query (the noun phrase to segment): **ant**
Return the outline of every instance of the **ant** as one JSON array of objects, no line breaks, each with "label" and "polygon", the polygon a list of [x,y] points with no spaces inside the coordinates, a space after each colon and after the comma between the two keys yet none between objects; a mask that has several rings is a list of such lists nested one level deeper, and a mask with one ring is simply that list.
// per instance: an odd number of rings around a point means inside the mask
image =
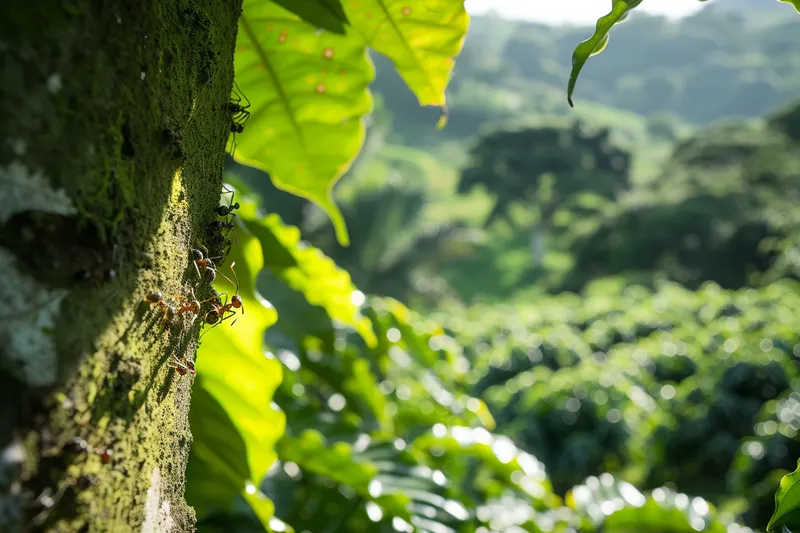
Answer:
[{"label": "ant", "polygon": [[162,130],[162,137],[164,141],[172,146],[171,159],[182,159],[187,155],[182,148],[182,136],[180,133],[166,128]]},{"label": "ant", "polygon": [[[212,257],[204,256],[203,252],[198,249],[194,249],[193,252],[195,259],[192,261],[199,278],[203,280],[203,275],[201,275],[200,268],[204,269],[204,273],[206,273],[207,281],[212,282],[216,279],[217,269],[213,261],[216,259],[222,259],[222,256]],[[208,250],[206,248],[206,254],[208,254]]]},{"label": "ant", "polygon": [[179,360],[175,355],[170,362],[170,366],[173,368],[182,376],[187,374],[196,375],[195,368],[193,362],[187,360],[185,364]]},{"label": "ant", "polygon": [[[232,120],[231,131],[235,133],[240,133],[244,131],[244,126],[250,116],[250,112],[248,110],[251,104],[248,98],[243,94],[236,81],[234,79],[233,84],[233,89],[235,98],[228,104],[228,109],[232,116]],[[242,100],[246,103],[242,106]]]},{"label": "ant", "polygon": [[190,312],[196,315],[199,315],[202,303],[206,302],[201,302],[196,299],[193,289],[190,289],[191,295],[191,300],[188,300],[187,303],[179,307],[176,312],[180,315],[185,313]]},{"label": "ant", "polygon": [[[235,134],[244,132],[245,124],[251,115],[248,110],[250,106],[250,102],[242,92],[234,79],[233,86],[234,98],[229,102],[227,107],[232,116],[231,119],[230,130],[234,135],[231,147],[231,157],[234,156],[236,147],[235,138]],[[245,105],[241,104],[244,99]]]},{"label": "ant", "polygon": [[234,203],[233,201],[235,197],[235,191],[227,188],[223,182],[223,188],[226,191],[221,194],[231,194],[230,202],[228,206],[222,205],[218,206],[215,210],[215,213],[219,216],[224,217],[229,216],[234,216],[233,211],[240,208],[240,204],[238,202]]},{"label": "ant", "polygon": [[144,300],[146,302],[157,306],[163,315],[163,321],[166,322],[174,317],[177,311],[175,307],[167,303],[164,299],[162,291],[156,291],[147,295]]},{"label": "ant", "polygon": [[99,272],[94,272],[90,270],[81,270],[76,273],[74,277],[75,281],[86,282],[93,280],[101,280],[107,282],[113,281],[116,277],[116,272],[114,269],[110,269]]},{"label": "ant", "polygon": [[235,271],[235,262],[231,264],[231,270],[234,274],[236,290],[230,301],[223,304],[218,303],[222,295],[228,296],[225,292],[221,294],[214,291],[214,295],[210,300],[213,308],[205,314],[204,322],[208,324],[212,324],[212,328],[226,320],[232,317],[236,314],[235,309],[241,309],[242,314],[244,314],[243,302],[241,298],[238,294],[240,288],[238,277]]},{"label": "ant", "polygon": [[[237,244],[239,244],[235,229],[235,224],[230,221],[222,222],[224,221],[214,221],[209,224],[208,228],[213,234],[225,238],[232,229],[234,236],[234,238]],[[222,231],[228,229],[223,236]]]}]

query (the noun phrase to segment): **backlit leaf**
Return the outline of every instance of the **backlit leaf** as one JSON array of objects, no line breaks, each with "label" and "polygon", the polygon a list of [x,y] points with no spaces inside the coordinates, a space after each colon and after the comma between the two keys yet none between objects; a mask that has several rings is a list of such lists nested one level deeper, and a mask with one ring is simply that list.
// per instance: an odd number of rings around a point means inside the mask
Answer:
[{"label": "backlit leaf", "polygon": [[[278,215],[270,214],[265,217],[259,215],[258,197],[238,184],[227,184],[228,189],[237,191],[236,198],[240,205],[239,216],[253,236],[257,238],[263,255],[262,265],[291,290],[299,293],[308,304],[324,309],[328,319],[350,327],[356,331],[369,346],[375,346],[376,340],[371,323],[359,310],[364,298],[353,284],[349,274],[339,267],[319,250],[301,241],[299,229],[283,223]],[[291,313],[296,310],[278,308],[278,313]]]},{"label": "backlit leaf", "polygon": [[573,106],[572,96],[579,75],[588,58],[602,51],[607,44],[609,32],[614,25],[624,20],[631,10],[641,4],[642,0],[612,0],[612,9],[608,14],[597,21],[595,33],[587,40],[579,44],[573,53],[572,62],[572,68],[568,84],[568,105]]},{"label": "backlit leaf", "polygon": [[267,171],[277,187],[315,202],[329,214],[336,229],[338,240],[345,246],[349,241],[344,221],[331,196],[332,187],[350,166],[362,147],[365,137],[364,116],[371,112],[373,103],[367,87],[374,77],[374,68],[367,56],[365,42],[348,28],[343,36],[317,29],[275,3],[263,0],[245,0],[240,22],[235,59],[236,82],[251,104],[251,115],[244,132],[236,136],[235,160]]},{"label": "backlit leaf", "polygon": [[[236,271],[240,284],[238,294],[242,297],[245,313],[239,315],[235,325],[229,319],[203,335],[196,365],[197,377],[193,388],[190,424],[194,439],[187,474],[186,498],[189,503],[196,507],[199,520],[214,510],[225,510],[232,505],[238,495],[249,501],[254,511],[265,526],[272,515],[272,504],[255,490],[276,457],[273,446],[283,432],[285,422],[283,414],[272,406],[272,396],[281,379],[281,364],[271,355],[263,351],[263,331],[277,319],[276,311],[255,289],[256,276],[264,264],[260,242],[239,223],[237,230],[239,244],[233,247],[228,260],[236,263]],[[229,297],[237,290],[222,276],[218,276],[214,287],[220,292],[227,292]],[[231,272],[222,272],[231,278]]]},{"label": "backlit leaf", "polygon": [[463,0],[363,0],[359,2],[345,2],[345,8],[352,28],[361,34],[372,48],[392,60],[399,74],[417,97],[421,105],[446,106],[445,90],[451,75],[455,58],[461,50],[469,23],[469,17],[465,9]]}]

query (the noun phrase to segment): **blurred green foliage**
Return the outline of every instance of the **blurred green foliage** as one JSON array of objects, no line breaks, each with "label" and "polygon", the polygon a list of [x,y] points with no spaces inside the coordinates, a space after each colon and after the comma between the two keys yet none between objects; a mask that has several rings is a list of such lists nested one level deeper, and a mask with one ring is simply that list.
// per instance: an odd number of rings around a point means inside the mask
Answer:
[{"label": "blurred green foliage", "polygon": [[[799,64],[792,52],[799,21],[775,17],[750,17],[716,6],[678,24],[648,16],[614,29],[611,48],[585,65],[578,120],[561,121],[568,55],[587,29],[559,28],[480,17],[475,20],[452,85],[450,127],[433,142],[427,132],[438,117],[421,108],[379,57],[376,87],[386,104],[378,126],[369,129],[372,145],[345,178],[336,196],[353,235],[350,249],[337,248],[334,233],[308,204],[280,191],[252,170],[235,170],[263,196],[260,202],[246,192],[239,221],[246,250],[240,261],[262,271],[246,290],[266,295],[279,314],[263,338],[271,375],[247,374],[214,400],[227,407],[213,411],[201,361],[192,424],[198,428],[189,474],[199,485],[187,494],[198,510],[199,531],[422,532],[443,533],[744,532],[795,523],[799,498],[796,467],[800,449],[800,323],[798,176],[800,172],[800,105],[789,106],[760,120],[734,121],[688,131],[722,117],[755,116],[798,95]],[[221,338],[200,356],[217,357],[236,336]],[[237,400],[254,390],[262,395],[255,409]],[[242,369],[243,356],[230,350],[230,369]],[[536,228],[545,220],[548,232],[537,244]],[[472,136],[472,153],[455,143]]]}]

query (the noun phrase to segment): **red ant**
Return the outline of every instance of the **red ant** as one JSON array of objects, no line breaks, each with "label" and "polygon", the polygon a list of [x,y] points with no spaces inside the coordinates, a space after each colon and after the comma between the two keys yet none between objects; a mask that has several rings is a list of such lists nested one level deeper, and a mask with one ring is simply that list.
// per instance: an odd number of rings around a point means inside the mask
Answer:
[{"label": "red ant", "polygon": [[[231,270],[234,274],[236,290],[230,301],[223,304],[219,304],[219,298],[223,295],[216,293],[210,300],[213,308],[205,314],[204,322],[208,324],[212,324],[212,329],[226,320],[234,316],[237,309],[241,309],[241,313],[244,314],[243,302],[241,298],[238,294],[240,286],[239,285],[238,277],[235,271],[235,262],[231,264]],[[237,318],[231,325],[235,324]],[[226,292],[222,294],[227,296]]]},{"label": "red ant", "polygon": [[176,313],[176,308],[165,301],[161,292],[162,291],[156,291],[149,294],[145,297],[144,301],[150,304],[157,306],[163,315],[164,322],[166,322],[174,317]]},{"label": "red ant", "polygon": [[177,357],[173,356],[173,358],[170,362],[170,366],[173,368],[182,376],[187,374],[196,375],[194,364],[190,361],[186,361],[184,365]]},{"label": "red ant", "polygon": [[185,313],[191,313],[195,315],[199,315],[201,311],[201,305],[209,300],[202,302],[198,301],[195,296],[193,289],[190,289],[191,295],[191,300],[186,300],[186,303],[178,308],[176,312],[179,316]]}]

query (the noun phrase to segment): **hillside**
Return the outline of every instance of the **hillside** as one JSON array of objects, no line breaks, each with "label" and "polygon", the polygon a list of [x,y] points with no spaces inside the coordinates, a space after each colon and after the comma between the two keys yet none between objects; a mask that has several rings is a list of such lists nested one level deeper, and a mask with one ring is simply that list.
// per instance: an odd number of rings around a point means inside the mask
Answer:
[{"label": "hillside", "polygon": [[[675,121],[701,126],[723,118],[760,116],[800,95],[800,56],[792,52],[800,31],[800,17],[775,17],[776,9],[758,10],[758,17],[749,12],[720,9],[716,4],[679,23],[660,17],[639,15],[634,23],[624,24],[614,30],[607,49],[586,65],[576,96],[576,111],[568,108],[564,95],[574,45],[593,33],[590,27],[559,27],[505,20],[490,16],[475,17],[457,65],[449,91],[450,121],[444,132],[444,138],[457,139],[474,136],[481,128],[500,121],[546,115],[590,116],[597,122],[604,114],[614,126],[624,128],[636,119],[609,117],[611,108],[647,116],[669,116]],[[443,137],[435,131],[438,111],[420,108],[383,57],[374,56],[378,72],[375,88],[394,117],[395,140],[406,144],[429,145]],[[784,9],[780,13],[790,14],[791,7],[763,0],[758,3]]]}]

